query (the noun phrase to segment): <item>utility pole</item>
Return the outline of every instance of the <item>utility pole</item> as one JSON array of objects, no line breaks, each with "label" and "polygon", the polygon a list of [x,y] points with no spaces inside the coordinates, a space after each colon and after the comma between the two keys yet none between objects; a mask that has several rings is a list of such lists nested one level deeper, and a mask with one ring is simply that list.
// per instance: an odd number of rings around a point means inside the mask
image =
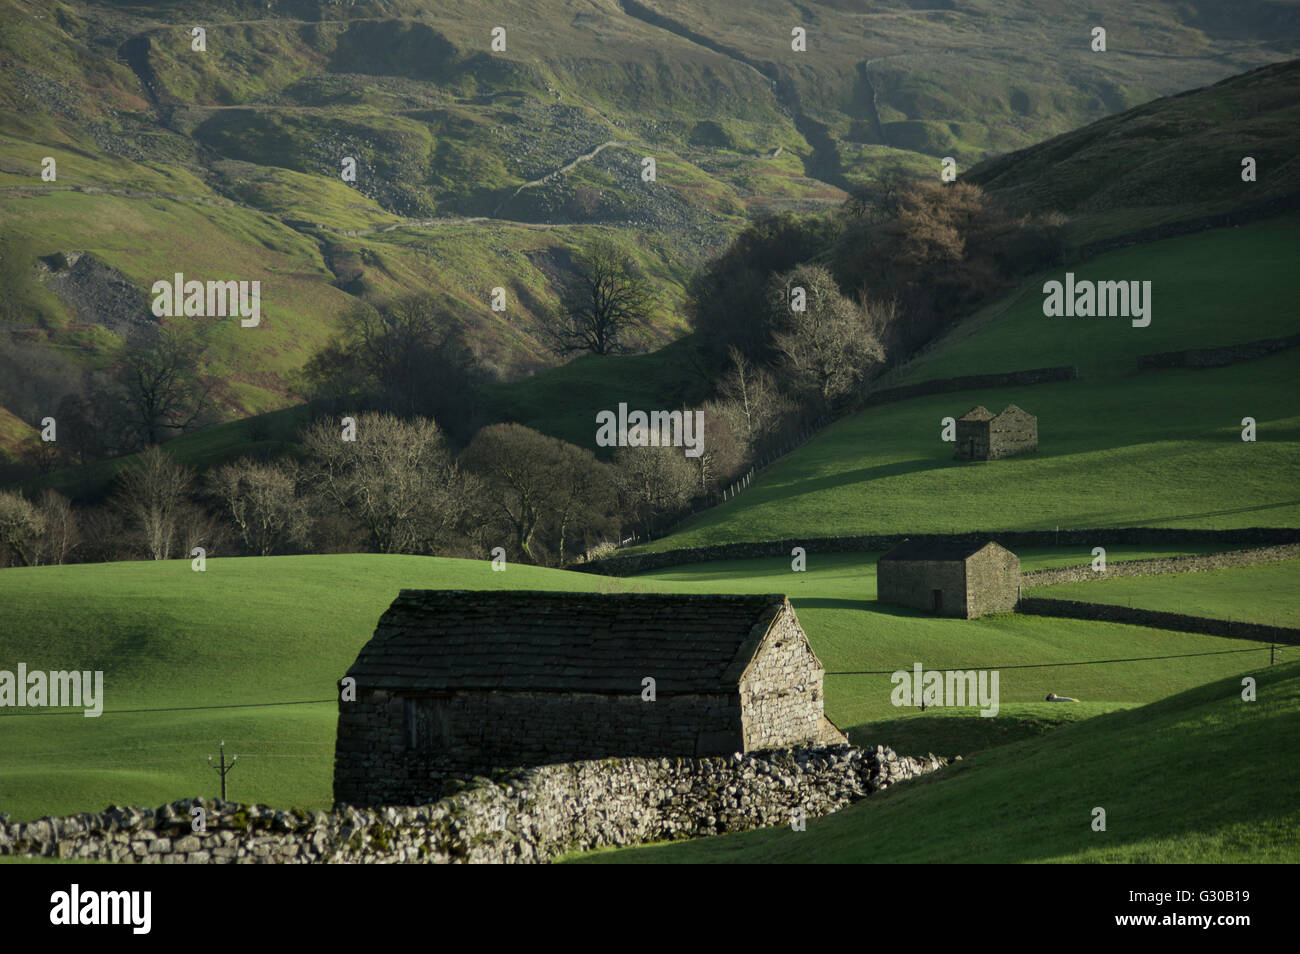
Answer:
[{"label": "utility pole", "polygon": [[212,756],[209,754],[207,758],[210,766],[219,773],[221,780],[221,797],[224,802],[227,796],[226,783],[226,776],[233,768],[238,756],[233,756],[229,765],[225,762],[224,747],[224,739],[219,742],[220,748],[220,766],[214,765]]}]

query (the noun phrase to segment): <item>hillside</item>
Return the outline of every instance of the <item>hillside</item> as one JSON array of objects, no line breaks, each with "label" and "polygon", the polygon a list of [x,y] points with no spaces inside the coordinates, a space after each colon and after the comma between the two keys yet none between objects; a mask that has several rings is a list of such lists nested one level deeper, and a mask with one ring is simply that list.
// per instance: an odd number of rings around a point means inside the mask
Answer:
[{"label": "hillside", "polygon": [[[1235,675],[1139,708],[1107,714],[1060,728],[1048,736],[1006,745],[869,798],[835,814],[808,822],[805,833],[784,827],[668,845],[595,853],[572,860],[609,863],[986,863],[1065,862],[1110,863],[1295,863],[1300,857],[1300,662],[1252,671],[1258,685],[1258,701],[1242,702],[1241,678]],[[1091,828],[1094,807],[1106,809],[1106,831]]]},{"label": "hillside", "polygon": [[[1290,333],[1295,330],[1288,265],[1300,250],[1293,216],[1232,229],[1222,229],[1107,253],[1078,268],[1079,277],[1153,280],[1153,320],[1148,328],[1133,328],[1126,319],[1050,319],[1042,316],[1042,275],[965,322],[893,378],[904,383],[961,375],[1069,364],[1080,366],[1079,380],[939,394],[875,407],[842,419],[756,475],[751,486],[736,498],[688,519],[648,548],[663,549],[729,542],[872,533],[1127,526],[1214,527],[1297,526],[1300,507],[1293,489],[1300,458],[1300,407],[1293,384],[1300,362],[1296,349],[1215,369],[1137,371],[1136,355],[1150,351],[1215,346]],[[959,416],[977,404],[998,410],[1013,402],[1038,417],[1038,452],[982,465],[960,465],[940,435],[942,418]],[[1250,415],[1258,424],[1258,441],[1242,442],[1240,421]]]},{"label": "hillside", "polygon": [[[1069,235],[1073,244],[1080,244],[1174,221],[1188,220],[1300,195],[1300,166],[1293,160],[1300,137],[1300,60],[1269,66],[1198,89],[1142,105],[1036,145],[983,161],[969,170],[963,180],[980,185],[1020,211],[1055,209],[1070,216]],[[1242,160],[1247,156],[1256,160],[1255,181],[1242,180]]]},{"label": "hillside", "polygon": [[[905,2],[800,5],[757,0],[722,24],[697,0],[587,0],[568,6],[524,0],[484,7],[405,0],[371,0],[346,7],[306,0],[190,4],[0,1],[0,226],[7,240],[7,337],[63,368],[64,379],[108,362],[120,346],[123,322],[151,322],[132,295],[106,306],[111,288],[146,288],[162,274],[263,282],[265,321],[255,334],[224,327],[213,343],[208,369],[231,386],[224,414],[238,417],[291,404],[289,376],[328,336],[356,296],[429,290],[455,305],[490,367],[512,379],[552,361],[537,339],[537,315],[553,304],[572,249],[596,232],[613,235],[635,255],[657,286],[660,307],[648,345],[664,344],[681,334],[686,278],[755,211],[833,208],[847,189],[893,167],[930,174],[945,154],[962,164],[1023,147],[1146,100],[1295,55],[1295,12],[1274,0],[1250,0],[1226,19],[1210,7],[1157,0],[1136,11],[1118,0],[1105,0],[1094,12],[1111,29],[1107,54],[1090,52],[1088,28],[1061,16],[1062,3],[977,1],[941,8]],[[18,424],[6,417],[0,438],[11,451],[41,416],[26,400]],[[790,50],[791,22],[807,25],[809,52]],[[491,312],[487,294],[498,285],[508,290],[507,312]],[[507,28],[507,50],[489,49],[493,25]],[[644,156],[657,159],[657,180],[639,178]],[[358,161],[355,183],[340,178],[342,159]],[[58,163],[55,182],[40,177],[46,156]],[[188,30],[200,23],[205,49],[193,50]]]}]

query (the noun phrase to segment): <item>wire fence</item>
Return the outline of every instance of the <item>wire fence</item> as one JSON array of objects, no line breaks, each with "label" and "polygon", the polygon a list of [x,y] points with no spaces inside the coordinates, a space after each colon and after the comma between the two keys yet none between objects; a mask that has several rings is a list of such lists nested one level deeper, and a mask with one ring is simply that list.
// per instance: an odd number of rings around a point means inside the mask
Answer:
[{"label": "wire fence", "polygon": [[[1270,665],[1275,664],[1286,650],[1295,654],[1293,658],[1300,658],[1300,647],[1275,645],[1233,650],[1224,650],[1137,657],[1030,664],[938,666],[926,667],[930,671],[973,671],[1035,669],[1156,661],[1175,659],[1266,652],[1270,652]],[[912,667],[906,666],[885,670],[827,670],[824,675],[889,675],[899,671],[910,671]]]}]

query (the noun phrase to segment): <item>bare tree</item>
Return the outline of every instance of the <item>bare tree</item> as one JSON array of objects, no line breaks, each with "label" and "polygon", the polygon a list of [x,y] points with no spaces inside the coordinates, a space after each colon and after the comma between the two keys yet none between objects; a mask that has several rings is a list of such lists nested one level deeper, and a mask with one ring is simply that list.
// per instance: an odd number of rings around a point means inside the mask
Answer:
[{"label": "bare tree", "polygon": [[574,272],[562,291],[562,310],[545,316],[542,329],[555,353],[563,355],[584,352],[602,355],[622,353],[631,350],[627,337],[647,326],[654,308],[653,293],[649,282],[633,258],[611,241],[602,238],[593,241],[575,255]]},{"label": "bare tree", "polygon": [[0,490],[0,547],[9,554],[13,560],[25,567],[38,563],[42,534],[45,528],[44,519],[39,509],[19,493]]},{"label": "bare tree", "polygon": [[615,464],[621,489],[629,509],[634,512],[648,531],[654,533],[660,519],[681,509],[693,496],[697,478],[694,469],[685,457],[681,448],[662,446],[627,446],[619,449],[615,456]]},{"label": "bare tree", "polygon": [[49,564],[64,564],[81,540],[77,518],[67,498],[52,489],[46,489],[42,494],[37,506],[44,525],[39,548],[40,561]]},{"label": "bare tree", "polygon": [[596,460],[593,453],[518,424],[495,424],[480,430],[460,457],[464,466],[483,478],[483,498],[491,515],[510,534],[514,551],[532,562],[540,562],[546,545],[536,538],[549,534],[558,561],[562,562],[572,532],[584,533],[605,520],[614,505],[614,485],[605,465]]},{"label": "bare tree", "polygon": [[222,466],[209,475],[208,490],[216,498],[237,529],[246,551],[265,556],[277,550],[305,543],[309,525],[305,502],[296,495],[295,475],[291,467],[281,463],[263,463],[246,458]]},{"label": "bare tree", "polygon": [[[841,397],[855,389],[873,366],[884,362],[884,349],[873,334],[863,309],[842,296],[828,270],[818,266],[799,266],[785,274],[775,277],[769,288],[769,307],[785,314],[785,329],[777,334],[774,340],[786,371],[801,390],[814,394],[822,410],[828,409]],[[792,307],[801,294],[803,308]]]},{"label": "bare tree", "polygon": [[343,397],[367,397],[373,407],[404,417],[432,417],[468,438],[476,412],[474,401],[476,387],[485,374],[481,362],[465,339],[463,325],[452,308],[429,295],[421,294],[359,305],[342,316],[342,335],[316,354],[303,371],[301,389],[306,396],[330,400],[336,408]]},{"label": "bare tree", "polygon": [[735,477],[743,467],[746,459],[746,448],[733,430],[733,423],[739,423],[723,404],[711,402],[702,407],[705,437],[698,456],[685,458],[695,470],[697,481],[695,487],[698,492],[707,493],[717,490],[723,483]]},{"label": "bare tree", "polygon": [[[739,426],[732,431],[743,444],[747,453],[753,454],[764,438],[774,433],[781,419],[793,409],[790,400],[779,391],[769,369],[753,364],[740,349],[731,346],[728,352],[731,368],[718,385],[718,393],[724,400],[718,411],[725,417],[740,416]],[[734,411],[725,406],[734,406]]]},{"label": "bare tree", "polygon": [[466,516],[474,482],[461,473],[447,449],[441,430],[433,420],[418,417],[406,422],[390,414],[364,413],[356,417],[355,441],[344,440],[340,426],[334,421],[322,419],[304,431],[303,443],[307,458],[302,471],[306,484],[328,504],[366,528],[372,546],[384,553],[423,553],[438,549],[457,533]]},{"label": "bare tree", "polygon": [[183,432],[201,423],[212,408],[212,397],[215,381],[202,372],[201,361],[206,348],[201,335],[185,336],[173,328],[160,328],[155,340],[149,343],[138,343],[127,348],[119,364],[118,377],[125,391],[133,425],[141,442],[146,445],[154,445],[176,432]]},{"label": "bare tree", "polygon": [[113,502],[145,553],[154,560],[167,560],[187,541],[182,540],[184,524],[189,523],[190,493],[194,480],[193,472],[156,446],[152,447],[118,475],[118,488],[113,495]]}]

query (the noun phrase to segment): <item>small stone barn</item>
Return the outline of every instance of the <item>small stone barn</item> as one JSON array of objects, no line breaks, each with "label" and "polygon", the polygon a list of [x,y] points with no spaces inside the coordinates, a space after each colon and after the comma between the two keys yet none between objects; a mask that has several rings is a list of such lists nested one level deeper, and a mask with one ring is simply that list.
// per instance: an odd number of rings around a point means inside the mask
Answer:
[{"label": "small stone barn", "polygon": [[944,541],[906,540],[882,556],[877,563],[877,597],[879,601],[894,603],[929,611],[937,615],[971,619],[991,613],[1011,611],[1019,600],[1020,566],[1018,556],[994,542],[958,543]]},{"label": "small stone barn", "polygon": [[1037,418],[1011,403],[999,414],[995,415],[983,406],[976,406],[956,421],[956,435],[955,455],[957,459],[986,461],[1038,450]]},{"label": "small stone barn", "polygon": [[[355,701],[340,700],[334,779],[335,800],[359,805],[414,804],[437,797],[442,779],[485,773],[500,768],[600,758],[729,755],[733,752],[845,741],[823,715],[823,668],[783,595],[596,594],[560,592],[403,590],[380,620],[376,631],[346,675],[355,679]],[[649,679],[653,679],[654,701],[647,701]]]}]

